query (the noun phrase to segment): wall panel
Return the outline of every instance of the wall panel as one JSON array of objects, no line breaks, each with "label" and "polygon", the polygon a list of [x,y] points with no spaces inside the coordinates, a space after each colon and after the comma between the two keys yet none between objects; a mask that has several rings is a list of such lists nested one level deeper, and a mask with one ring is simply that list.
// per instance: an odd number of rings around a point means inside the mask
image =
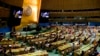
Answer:
[{"label": "wall panel", "polygon": [[8,18],[10,13],[10,10],[2,7],[0,9],[0,17],[4,17]]},{"label": "wall panel", "polygon": [[86,9],[91,8],[100,8],[99,4],[100,5],[99,1],[100,3],[100,0],[43,0],[42,5],[42,9],[53,9],[51,10],[59,9],[57,10],[62,9],[72,10],[75,9],[85,9],[88,8]]},{"label": "wall panel", "polygon": [[70,16],[100,16],[100,11],[93,11],[91,12],[50,12],[50,17],[62,17],[67,16],[65,17]]},{"label": "wall panel", "polygon": [[17,6],[18,7],[22,7],[23,5],[23,1],[25,0],[0,0],[1,1],[10,5]]}]

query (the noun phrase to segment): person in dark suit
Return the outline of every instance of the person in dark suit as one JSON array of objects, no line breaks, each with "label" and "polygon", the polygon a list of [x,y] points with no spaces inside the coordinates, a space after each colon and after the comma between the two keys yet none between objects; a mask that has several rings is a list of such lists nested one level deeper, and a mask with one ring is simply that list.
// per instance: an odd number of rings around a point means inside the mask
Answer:
[{"label": "person in dark suit", "polygon": [[93,52],[88,55],[90,56],[97,56],[99,54],[97,50],[94,50]]},{"label": "person in dark suit", "polygon": [[30,52],[34,52],[35,51],[35,47],[33,46],[32,47],[31,45]]},{"label": "person in dark suit", "polygon": [[41,29],[42,28],[38,25],[37,24],[36,31],[40,31]]},{"label": "person in dark suit", "polygon": [[3,47],[3,55],[6,56],[6,49],[7,48]]},{"label": "person in dark suit", "polygon": [[84,51],[82,51],[81,56],[84,56]]}]

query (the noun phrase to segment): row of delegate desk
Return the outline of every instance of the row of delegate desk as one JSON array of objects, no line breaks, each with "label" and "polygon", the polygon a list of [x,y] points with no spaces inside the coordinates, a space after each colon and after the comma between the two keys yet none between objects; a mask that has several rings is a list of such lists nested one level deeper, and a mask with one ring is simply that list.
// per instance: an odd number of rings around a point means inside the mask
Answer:
[{"label": "row of delegate desk", "polygon": [[[72,48],[72,45],[71,44],[66,43],[66,40],[59,40],[59,41],[53,42],[51,43],[52,46],[54,46],[54,47],[58,47],[58,49],[59,51],[63,51],[64,49]],[[33,43],[36,42],[37,40],[40,41],[40,39],[42,40],[43,39],[46,40],[46,38],[38,38],[38,39],[34,39],[30,41],[33,41]],[[84,40],[84,37],[82,37],[82,39],[80,39],[82,41]],[[41,41],[40,43],[42,43]],[[61,47],[60,45],[62,45]],[[88,38],[88,37],[85,37]],[[72,38],[73,39],[73,37]],[[77,45],[77,46],[79,46]],[[86,49],[86,50],[88,50]],[[76,35],[77,36],[77,35]],[[65,43],[66,43],[66,44]],[[59,47],[58,46],[59,46]],[[75,48],[75,47],[74,47]],[[91,47],[90,47],[91,48]],[[68,51],[68,50],[67,51]]]},{"label": "row of delegate desk", "polygon": [[[26,55],[27,56],[28,55],[28,56],[48,56],[48,54],[47,51],[43,51],[43,50],[37,50],[37,51],[32,52],[30,51],[31,47],[28,47],[28,46],[22,46],[22,44],[17,42],[17,41],[14,41],[13,39],[6,39],[7,38],[3,39],[0,41],[0,45],[1,47],[0,47],[0,54],[3,54],[3,56],[7,55],[6,56],[12,56],[12,55],[15,55],[15,56],[25,56]],[[27,55],[26,54],[27,54]]]},{"label": "row of delegate desk", "polygon": [[[4,53],[6,54],[6,56],[16,55],[16,56],[48,56],[48,52],[46,50],[36,50],[36,51],[32,51],[32,52],[30,50],[31,48],[30,46],[29,47],[20,43],[20,41],[17,41],[17,40],[21,39],[21,40],[34,39],[32,38],[33,35],[29,35],[27,36],[28,38],[27,39],[23,39],[25,36],[21,36],[21,34],[18,32],[16,35],[15,33],[13,34],[14,36],[11,37],[16,37],[15,39],[10,39],[10,38],[7,39],[7,38],[5,38],[0,41],[0,44],[2,47],[1,48],[5,48],[3,50],[5,50]],[[37,40],[35,39],[35,40],[31,40],[31,42],[40,41],[46,39],[46,38],[39,38],[39,39],[37,39]],[[5,56],[4,54],[3,56]],[[19,37],[17,38],[17,37]]]},{"label": "row of delegate desk", "polygon": [[[58,40],[58,41],[52,42],[50,44],[55,47],[54,48],[57,48],[60,53],[62,53],[63,51],[68,52],[69,51],[69,53],[73,46],[71,45],[72,43],[67,43],[66,40],[68,39],[68,37],[65,37],[65,40]],[[50,33],[49,34],[43,33],[46,34],[45,36],[47,36],[42,38],[31,39],[30,43],[32,43],[32,44],[36,42],[38,46],[39,45],[39,43],[43,43],[43,41],[46,42],[48,39],[46,37],[48,37],[50,35]],[[90,39],[89,36],[80,36],[78,37],[78,35],[80,35],[80,34],[75,35],[76,36],[76,39],[80,39],[80,41],[82,43],[86,37],[86,41],[85,42],[89,43]],[[87,51],[87,50],[90,50],[93,47],[95,46],[91,44],[89,45],[88,45],[88,48],[87,48],[83,50],[84,51],[84,50]],[[74,48],[78,49],[78,48],[81,48],[80,44],[77,45],[77,44],[74,46]],[[69,40],[74,39],[75,37],[73,36],[69,38],[72,38]],[[76,42],[78,42],[77,40]],[[91,47],[91,45],[93,46]],[[98,37],[97,37],[96,40]],[[84,46],[84,45],[83,46]],[[57,48],[58,47],[58,48]],[[48,49],[48,48],[47,49]]]},{"label": "row of delegate desk", "polygon": [[[24,37],[20,35],[16,36],[16,39],[19,40],[19,39],[25,42],[26,42],[31,45],[35,44],[36,46],[37,47],[42,48],[40,47],[45,46],[46,51],[47,49],[54,50],[52,49],[57,49],[58,53],[59,51],[61,55],[65,56],[67,52],[68,53],[74,51],[75,56],[80,55],[82,52],[83,51],[86,53],[83,55],[87,55],[88,56],[87,52],[90,51],[92,51],[92,47],[93,48],[96,46],[93,44],[89,44],[90,38],[89,36],[80,35],[81,33],[71,36],[68,36],[68,34],[63,34],[65,37],[63,39],[59,39],[58,40],[59,36],[57,36],[60,32],[61,34],[61,30],[52,30],[52,31],[44,33],[41,33],[37,35],[38,37],[35,36],[35,38],[33,35],[29,35]],[[99,39],[98,41],[99,37],[96,37],[95,42],[94,40],[95,43],[99,41]],[[47,44],[52,45],[48,47],[47,47],[44,45]],[[84,44],[83,43],[84,39],[87,39],[84,41],[88,43]],[[52,34],[53,36],[54,37],[51,36]],[[73,40],[75,41],[70,41]],[[80,40],[80,44],[79,42]],[[51,47],[53,48],[50,48]]]}]

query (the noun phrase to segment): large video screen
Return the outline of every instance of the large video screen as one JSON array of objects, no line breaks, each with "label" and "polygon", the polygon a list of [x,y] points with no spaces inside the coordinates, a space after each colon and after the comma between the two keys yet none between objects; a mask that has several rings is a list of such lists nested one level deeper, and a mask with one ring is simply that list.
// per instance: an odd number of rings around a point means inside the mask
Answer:
[{"label": "large video screen", "polygon": [[22,18],[22,10],[18,9],[20,10],[16,10],[16,8],[13,12],[14,17],[17,18]]},{"label": "large video screen", "polygon": [[49,12],[41,12],[41,17],[44,18],[49,18]]},{"label": "large video screen", "polygon": [[13,6],[15,7],[11,7],[10,10],[10,14],[8,22],[8,26],[12,26],[10,27],[15,26],[21,25],[20,24],[22,16],[23,9],[20,7],[19,7]]},{"label": "large video screen", "polygon": [[40,11],[39,22],[40,23],[45,23],[49,22],[49,11]]},{"label": "large video screen", "polygon": [[11,14],[9,14],[15,18],[22,18],[22,14],[23,10],[21,7],[12,7],[11,10]]}]

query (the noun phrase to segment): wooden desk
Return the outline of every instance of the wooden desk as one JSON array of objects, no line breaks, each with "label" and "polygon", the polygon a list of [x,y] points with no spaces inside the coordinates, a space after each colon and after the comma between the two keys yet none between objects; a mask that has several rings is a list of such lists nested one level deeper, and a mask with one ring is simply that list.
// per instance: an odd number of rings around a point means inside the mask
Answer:
[{"label": "wooden desk", "polygon": [[48,55],[47,51],[37,51],[32,54],[34,56],[48,56]]},{"label": "wooden desk", "polygon": [[9,47],[13,48],[17,48],[21,47],[21,44],[11,44],[13,45],[9,45]]},{"label": "wooden desk", "polygon": [[0,42],[0,45],[6,45],[13,44],[15,42],[13,41],[8,41],[10,42],[2,41],[4,42]]},{"label": "wooden desk", "polygon": [[[20,46],[18,45],[22,46],[16,41],[10,41],[6,40],[8,41],[1,41],[0,44],[1,45],[4,47],[8,47],[9,45]],[[14,45],[15,44],[17,45]]]},{"label": "wooden desk", "polygon": [[44,37],[46,37],[50,36],[50,33],[46,34],[44,34]]},{"label": "wooden desk", "polygon": [[42,38],[39,38],[27,40],[28,42],[28,44],[33,45],[33,44],[38,45],[45,43],[47,40],[48,39],[44,37],[40,37]]},{"label": "wooden desk", "polygon": [[[74,51],[74,56],[82,55],[81,54],[83,50],[85,53],[93,47],[95,46],[91,44],[86,44],[88,45],[84,45],[80,48]],[[88,54],[83,54],[86,55]]]},{"label": "wooden desk", "polygon": [[56,46],[66,43],[66,41],[64,40],[60,40],[62,41],[58,41],[51,43],[51,45]]},{"label": "wooden desk", "polygon": [[58,50],[61,51],[62,51],[68,48],[72,47],[71,44],[72,43],[68,43],[66,44],[65,44],[61,46],[58,47]]},{"label": "wooden desk", "polygon": [[41,50],[31,53],[24,54],[20,55],[15,55],[18,56],[48,56],[48,55],[47,51],[42,51]]},{"label": "wooden desk", "polygon": [[4,41],[4,42],[7,41],[5,42],[14,41],[11,39],[8,40],[7,38],[3,38],[1,41],[1,42]]},{"label": "wooden desk", "polygon": [[[23,47],[15,49],[11,49],[12,54],[13,53],[18,53],[25,50],[25,48]],[[27,47],[27,50],[30,50],[31,47]],[[6,52],[6,53],[10,52],[8,49]]]},{"label": "wooden desk", "polygon": [[46,38],[40,37],[42,38],[32,39],[31,42],[37,42],[42,41],[48,39]]},{"label": "wooden desk", "polygon": [[33,37],[35,35],[27,35],[27,37]]},{"label": "wooden desk", "polygon": [[19,39],[17,40],[22,39],[23,39],[23,36],[19,35],[15,37],[17,38],[15,39]]}]

